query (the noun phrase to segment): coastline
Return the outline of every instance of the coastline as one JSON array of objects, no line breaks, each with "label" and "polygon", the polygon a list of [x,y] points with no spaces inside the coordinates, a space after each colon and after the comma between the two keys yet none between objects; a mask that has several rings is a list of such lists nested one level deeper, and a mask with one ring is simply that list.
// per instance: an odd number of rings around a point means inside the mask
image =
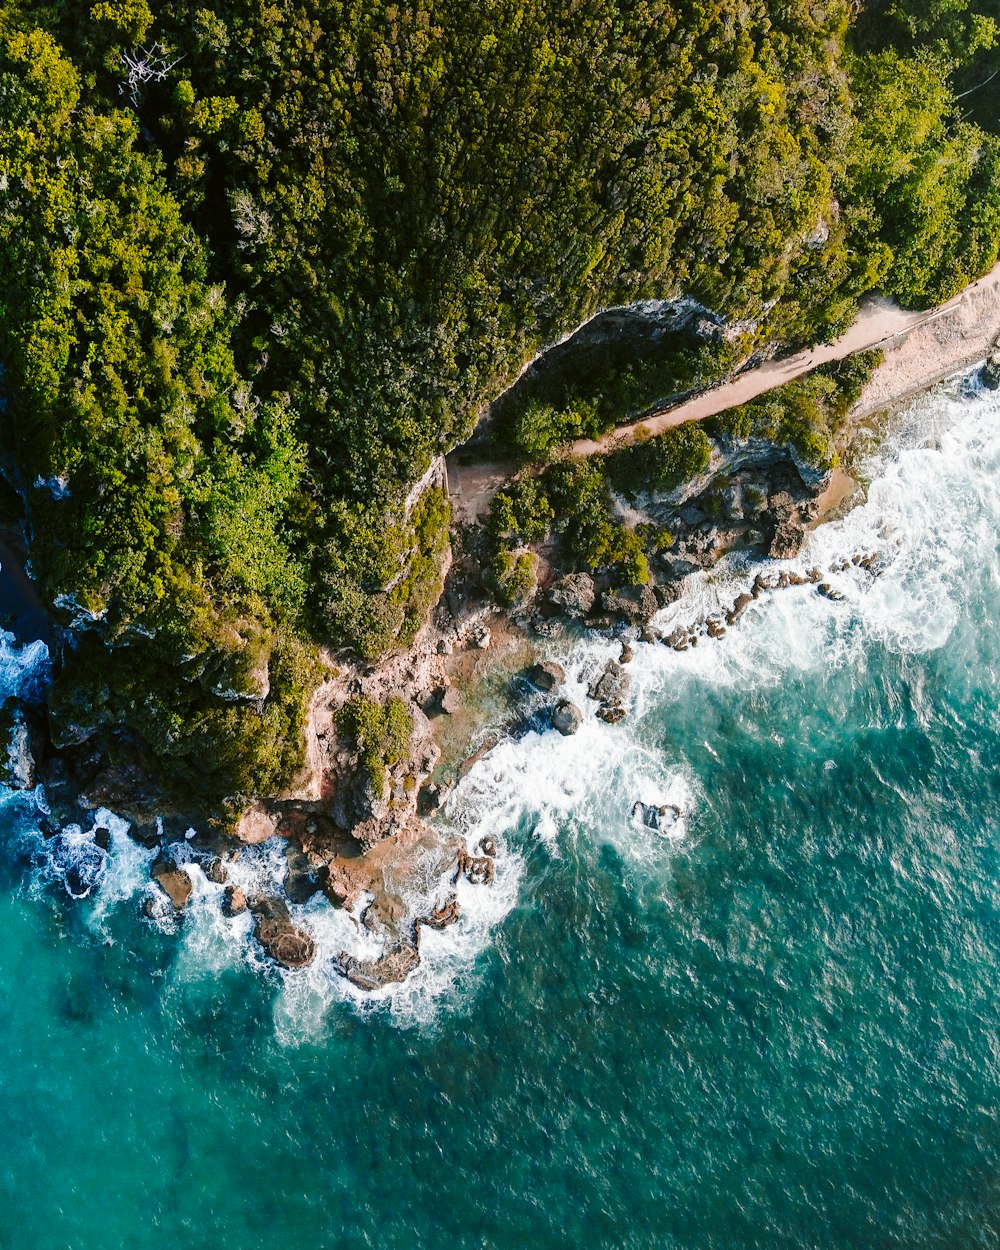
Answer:
[{"label": "coastline", "polygon": [[[632,644],[638,640],[683,650],[721,638],[753,602],[790,586],[814,585],[822,596],[838,597],[827,578],[844,570],[837,567],[760,573],[731,604],[665,636],[651,622],[663,602],[651,599],[646,614],[614,620],[606,614],[585,620],[499,608],[482,585],[480,570],[459,539],[440,601],[411,647],[371,664],[345,654],[325,655],[330,674],[312,700],[306,731],[308,769],[286,793],[251,808],[232,837],[198,829],[191,837],[186,816],[165,816],[159,826],[133,814],[135,838],[157,850],[151,876],[166,897],[146,901],[146,916],[175,921],[190,899],[195,869],[221,885],[244,847],[252,848],[276,836],[284,840],[285,874],[275,893],[248,897],[235,885],[225,885],[224,915],[251,914],[256,940],[272,959],[290,969],[307,965],[315,949],[312,936],[287,908],[322,894],[383,948],[382,953],[361,958],[343,951],[339,971],[361,991],[379,990],[406,979],[420,961],[420,930],[452,925],[462,913],[457,888],[489,887],[502,849],[489,834],[472,843],[435,818],[453,785],[491,748],[529,728],[560,727],[553,714],[568,703],[559,666],[550,686],[531,681],[529,671],[556,649],[583,636],[620,642],[620,661],[609,661],[603,675],[618,692],[602,700],[599,675],[585,697],[598,701],[598,718],[614,722],[626,714]],[[899,331],[843,426],[844,450],[869,416],[920,392],[988,354],[1000,324],[1000,266],[985,285],[977,284],[938,311]],[[386,794],[376,794],[360,775],[358,753],[338,730],[338,713],[348,699],[359,697],[381,702],[392,695],[405,699],[414,728],[406,757],[388,771]],[[838,469],[813,486],[803,518],[809,531],[846,511],[864,495],[852,478]],[[63,819],[109,809],[129,815],[128,777],[112,776],[112,787],[95,785],[74,796]],[[29,630],[41,605],[13,544],[2,551],[4,580]],[[857,552],[853,564],[877,577],[878,561],[871,552]],[[708,568],[727,551],[721,544],[702,565]],[[722,388],[709,394],[717,404]]]}]

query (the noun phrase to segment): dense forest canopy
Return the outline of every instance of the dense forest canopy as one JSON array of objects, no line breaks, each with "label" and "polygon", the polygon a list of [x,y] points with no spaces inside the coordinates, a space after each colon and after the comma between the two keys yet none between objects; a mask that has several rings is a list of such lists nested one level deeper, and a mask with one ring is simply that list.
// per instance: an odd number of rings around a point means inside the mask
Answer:
[{"label": "dense forest canopy", "polygon": [[98,4],[9,0],[0,6],[0,346],[5,397],[0,417],[4,471],[24,493],[33,537],[32,565],[50,602],[80,626],[52,692],[54,722],[63,742],[94,735],[141,749],[175,791],[241,803],[276,787],[295,765],[315,641],[354,645],[367,655],[407,641],[437,593],[448,506],[434,494],[409,513],[403,500],[435,456],[467,438],[483,405],[501,391],[529,356],[604,306],[687,294],[746,330],[754,344],[827,340],[847,325],[862,294],[877,288],[913,306],[936,303],[994,264],[1000,245],[1000,119],[990,77],[1000,69],[996,0],[896,0],[859,6],[839,0],[483,0],[474,6],[452,0],[99,0]]}]

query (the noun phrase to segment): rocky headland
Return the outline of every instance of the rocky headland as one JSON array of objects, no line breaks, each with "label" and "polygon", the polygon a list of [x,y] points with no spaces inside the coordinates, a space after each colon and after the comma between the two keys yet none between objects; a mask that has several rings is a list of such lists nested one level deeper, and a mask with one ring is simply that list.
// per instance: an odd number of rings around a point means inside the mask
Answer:
[{"label": "rocky headland", "polygon": [[[169,811],[124,742],[115,759],[85,743],[56,751],[37,707],[8,698],[0,727],[6,747],[3,782],[20,790],[43,788],[47,810],[39,825],[71,896],[87,897],[105,871],[110,835],[93,817],[105,808],[129,818],[131,835],[154,854],[146,913],[182,917],[192,898],[191,862],[224,889],[221,906],[227,915],[251,914],[253,938],[268,957],[289,970],[306,966],[315,958],[316,940],[294,908],[321,894],[331,907],[347,909],[381,946],[381,954],[365,960],[343,952],[338,970],[357,987],[368,992],[405,979],[420,962],[421,930],[451,925],[462,913],[454,888],[459,879],[489,890],[501,849],[490,835],[471,845],[436,816],[455,778],[505,734],[547,726],[567,736],[579,730],[584,711],[565,694],[566,672],[547,656],[556,641],[595,631],[619,641],[619,656],[591,675],[586,693],[600,719],[612,726],[629,714],[629,665],[639,642],[684,650],[721,639],[753,604],[788,587],[811,585],[819,595],[839,597],[829,577],[843,568],[798,570],[783,563],[798,555],[809,528],[846,507],[861,491],[840,469],[821,473],[789,448],[759,438],[733,442],[716,436],[705,471],[671,491],[615,499],[616,510],[626,523],[669,531],[672,540],[653,559],[644,585],[567,566],[555,549],[540,547],[538,579],[527,599],[504,609],[491,594],[481,557],[481,524],[469,518],[455,530],[442,596],[410,648],[367,664],[352,654],[323,654],[326,675],[313,697],[307,725],[307,768],[284,794],[254,805],[231,830],[205,824],[198,811]],[[655,625],[658,612],[681,596],[684,578],[739,550],[778,562],[759,571],[724,611],[662,631]],[[249,895],[229,878],[246,847],[281,839],[286,867],[282,891]],[[406,725],[403,748],[382,756],[344,718],[349,706],[383,710],[396,700]],[[4,550],[2,590],[23,636],[37,635],[38,602],[12,542]],[[676,820],[678,813],[635,805],[634,818],[657,829]],[[878,577],[886,556],[860,551],[848,563]],[[982,372],[985,385],[1000,384],[1000,351],[993,349]],[[51,628],[55,650],[67,641]],[[856,411],[872,410],[864,397]]]}]

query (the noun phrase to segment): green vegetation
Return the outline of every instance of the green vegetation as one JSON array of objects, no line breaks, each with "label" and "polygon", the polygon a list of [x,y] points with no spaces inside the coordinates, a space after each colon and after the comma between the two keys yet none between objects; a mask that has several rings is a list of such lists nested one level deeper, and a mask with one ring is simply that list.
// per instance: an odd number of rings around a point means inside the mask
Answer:
[{"label": "green vegetation", "polygon": [[386,771],[406,758],[413,729],[413,721],[402,699],[392,695],[384,705],[364,696],[356,696],[348,701],[340,711],[338,725],[340,732],[353,741],[359,751],[362,765],[370,777],[377,796],[384,797],[386,788]]},{"label": "green vegetation", "polygon": [[751,335],[739,335],[732,339],[718,337],[699,342],[690,333],[641,331],[635,326],[627,335],[600,343],[557,350],[537,373],[530,372],[501,403],[498,440],[509,449],[537,459],[546,457],[560,447],[579,438],[597,438],[603,433],[671,400],[707,386],[725,376],[750,354]]},{"label": "green vegetation", "polygon": [[707,469],[711,451],[710,440],[700,424],[690,422],[666,431],[663,435],[638,442],[611,454],[607,464],[609,476],[616,489],[631,499],[643,492],[667,493]]},{"label": "green vegetation", "polygon": [[[520,411],[513,441],[536,456],[717,375],[760,342],[829,339],[849,322],[859,296],[875,287],[915,304],[938,300],[993,263],[1000,245],[997,118],[976,86],[999,65],[993,0],[897,0],[867,5],[852,27],[849,0],[738,0],[541,3],[419,0],[406,8],[376,0],[100,0],[6,0],[0,4],[0,353],[3,365],[0,458],[25,495],[40,586],[64,618],[88,623],[80,648],[66,650],[51,704],[58,737],[138,751],[177,797],[233,811],[295,770],[316,642],[355,646],[368,656],[408,641],[437,592],[446,549],[447,505],[439,494],[403,503],[437,455],[455,445],[529,357],[602,307],[684,293],[753,331],[733,343],[662,339],[648,355],[621,354]],[[555,464],[543,487],[560,536],[590,567],[617,565],[642,581],[641,550],[609,516],[603,471]],[[516,594],[528,573],[517,557],[501,575]],[[804,399],[791,425],[813,428],[815,412]]]},{"label": "green vegetation", "polygon": [[631,584],[646,584],[650,575],[643,543],[635,532],[614,518],[608,481],[601,461],[564,461],[549,466],[538,478],[526,477],[494,496],[487,525],[492,554],[491,570],[502,600],[515,603],[527,596],[535,568],[516,549],[551,537],[559,543],[566,559],[574,568],[595,571],[614,570],[619,581]]},{"label": "green vegetation", "polygon": [[868,351],[820,368],[757,399],[713,418],[707,425],[715,436],[742,441],[754,436],[792,447],[805,463],[822,470],[830,469],[836,464],[835,437],[845,416],[859,397],[868,379],[881,360],[881,351]]}]

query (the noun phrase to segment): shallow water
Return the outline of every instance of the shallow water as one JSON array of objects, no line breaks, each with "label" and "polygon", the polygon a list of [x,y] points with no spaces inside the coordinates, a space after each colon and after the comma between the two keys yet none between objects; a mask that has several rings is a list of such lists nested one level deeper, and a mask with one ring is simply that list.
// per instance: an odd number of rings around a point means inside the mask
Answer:
[{"label": "shallow water", "polygon": [[[350,919],[315,901],[307,910],[324,952],[316,969],[284,976],[260,967],[245,939],[246,921],[222,921],[213,888],[196,869],[194,908],[177,933],[137,916],[148,857],[115,828],[110,871],[90,899],[73,901],[44,857],[32,798],[7,798],[0,820],[9,831],[0,860],[0,1246],[52,1250],[122,1247],[496,1247],[994,1247],[1000,1235],[1000,714],[996,708],[1000,665],[1000,400],[953,386],[918,401],[871,472],[870,502],[814,535],[803,566],[879,550],[886,571],[836,575],[845,601],[832,604],[804,586],[760,601],[724,639],[684,654],[640,646],[633,664],[633,716],[614,728],[589,717],[576,738],[537,734],[499,747],[468,776],[444,815],[473,839],[489,829],[505,847],[495,888],[467,888],[462,923],[425,939],[425,967],[399,994],[363,1004],[332,974],[331,957],[354,933]],[[746,586],[748,571],[734,568],[695,584],[669,615],[691,621]],[[668,837],[629,820],[633,800],[678,802],[686,816]],[[31,679],[41,660],[6,647],[0,658],[5,689]],[[576,680],[614,648],[598,643],[561,655]],[[275,870],[266,847],[239,867],[265,877]]]}]

